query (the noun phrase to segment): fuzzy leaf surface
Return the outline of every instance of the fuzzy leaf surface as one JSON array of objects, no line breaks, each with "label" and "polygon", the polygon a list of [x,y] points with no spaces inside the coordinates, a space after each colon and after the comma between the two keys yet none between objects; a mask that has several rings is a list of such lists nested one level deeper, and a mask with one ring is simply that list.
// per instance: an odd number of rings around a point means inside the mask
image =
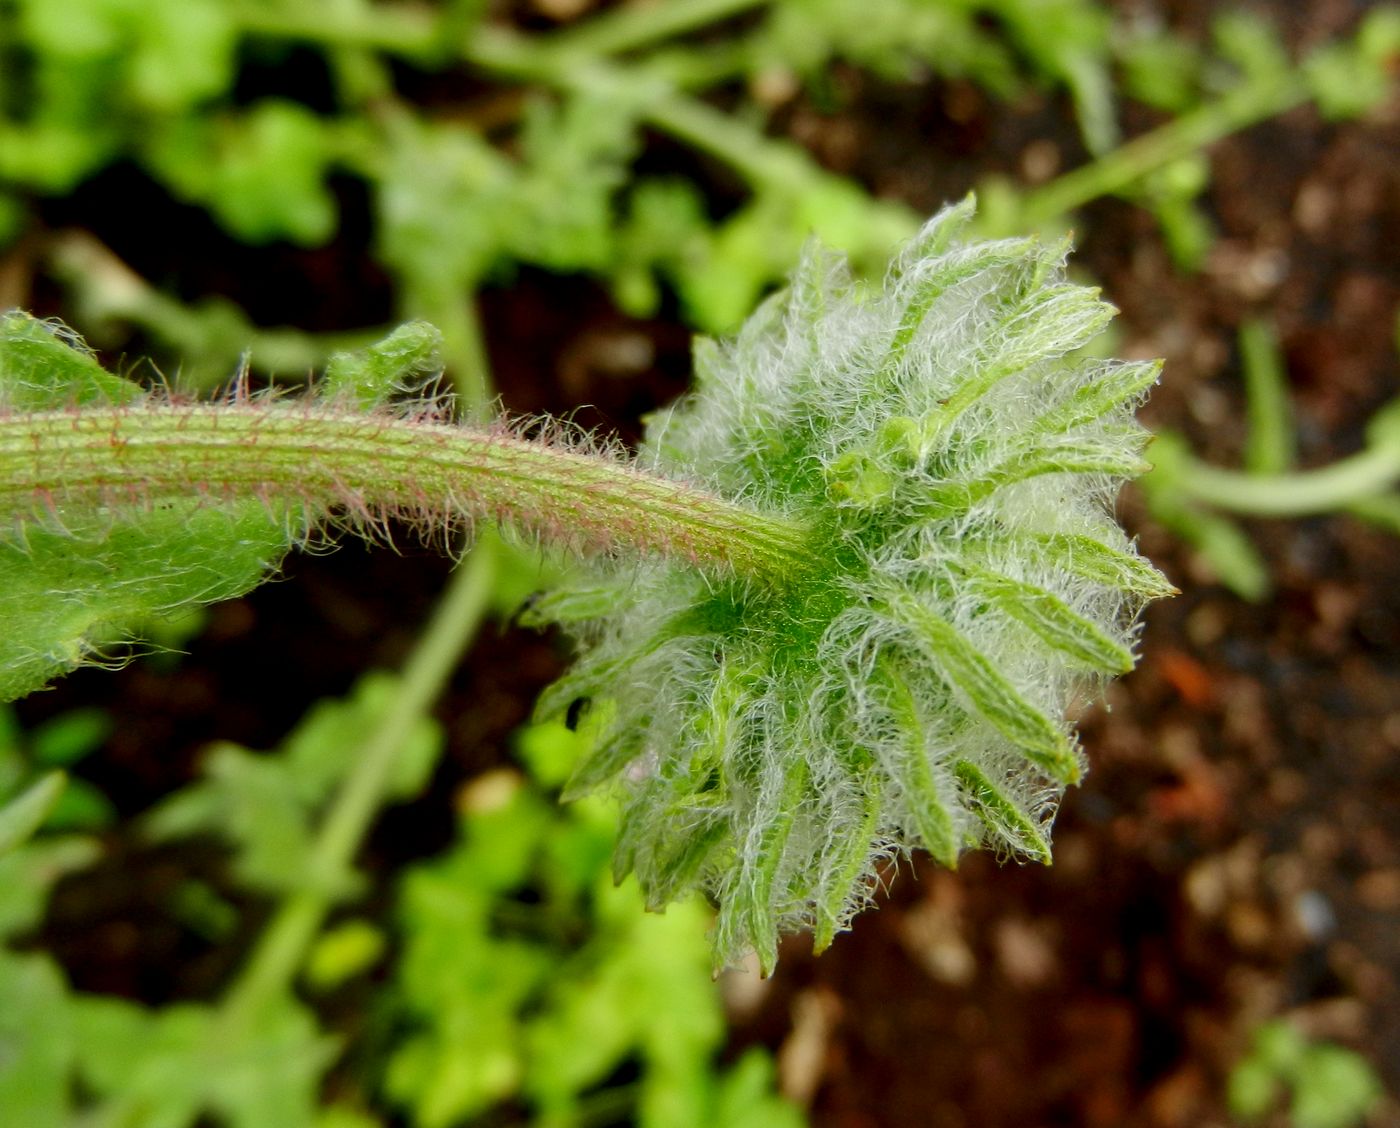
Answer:
[{"label": "fuzzy leaf surface", "polygon": [[615,870],[636,873],[653,906],[699,888],[719,906],[714,959],[722,966],[751,949],[771,969],[782,931],[810,927],[823,947],[871,897],[880,858],[921,847],[949,866],[973,843],[1047,862],[1049,821],[1060,793],[1083,772],[1068,710],[1107,675],[1131,668],[1136,615],[1146,600],[1172,590],[1112,521],[1108,506],[1118,484],[1143,471],[1144,432],[1132,415],[1159,368],[1079,357],[1078,352],[1113,316],[1096,291],[1066,280],[1063,248],[1025,239],[978,242],[967,238],[972,200],[947,208],[907,245],[878,291],[854,285],[843,263],[812,248],[785,292],[766,301],[730,342],[696,344],[696,391],[649,424],[645,463],[810,529],[806,552],[771,585],[705,581],[671,567],[599,565],[569,594],[540,604],[580,639],[580,661],[543,703],[547,713],[591,700],[605,754],[575,784],[619,791],[625,804]]}]

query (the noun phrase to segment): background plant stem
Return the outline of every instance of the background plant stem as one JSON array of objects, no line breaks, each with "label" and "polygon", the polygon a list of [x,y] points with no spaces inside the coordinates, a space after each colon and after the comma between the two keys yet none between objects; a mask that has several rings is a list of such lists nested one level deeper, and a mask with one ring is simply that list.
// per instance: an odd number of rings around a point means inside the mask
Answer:
[{"label": "background plant stem", "polygon": [[547,37],[551,48],[562,53],[573,52],[600,55],[635,51],[654,45],[662,40],[694,31],[768,4],[772,0],[667,0],[666,3],[625,5],[600,12],[597,16]]},{"label": "background plant stem", "polygon": [[436,326],[442,334],[442,359],[463,419],[479,425],[488,422],[493,392],[489,364],[477,309],[475,284],[468,283],[445,292],[424,279],[406,272],[400,281],[400,302],[405,318],[420,318]]},{"label": "background plant stem", "polygon": [[1378,445],[1316,470],[1266,476],[1220,469],[1191,459],[1173,476],[1173,486],[1183,495],[1225,512],[1262,517],[1301,517],[1328,513],[1381,496],[1400,483],[1400,452],[1392,446]]},{"label": "background plant stem", "polygon": [[1146,175],[1235,133],[1292,109],[1309,99],[1308,87],[1297,73],[1267,83],[1247,82],[1219,98],[1128,142],[1095,161],[1075,169],[1026,194],[1017,213],[1019,222],[1031,228],[1043,225],[1102,196],[1122,192]]},{"label": "background plant stem", "polygon": [[246,1027],[263,1008],[287,993],[331,904],[332,890],[350,865],[380,805],[395,760],[409,733],[440,693],[457,662],[475,636],[487,606],[495,576],[496,558],[495,539],[482,537],[454,571],[426,629],[405,666],[394,704],[361,746],[356,763],[337,794],[320,827],[311,858],[312,871],[321,879],[315,887],[298,892],[284,902],[261,936],[244,969],[224,1000],[222,1019],[231,1032]]},{"label": "background plant stem", "polygon": [[[800,148],[776,140],[698,101],[655,72],[613,63],[608,57],[684,34],[765,4],[768,0],[677,0],[664,5],[619,9],[569,31],[531,38],[489,27],[474,27],[466,38],[445,48],[465,61],[502,76],[565,90],[605,86],[621,94],[631,89],[644,118],[655,127],[730,165],[752,183],[803,184],[822,172]],[[1247,80],[1220,97],[1026,194],[1017,213],[1020,225],[1039,227],[1100,197],[1124,191],[1157,169],[1310,100],[1309,90],[1299,71],[1264,80]],[[437,32],[422,12],[406,8],[338,13],[330,22],[301,13],[249,9],[243,16],[245,29],[271,35],[350,43],[408,55],[432,48]]]}]

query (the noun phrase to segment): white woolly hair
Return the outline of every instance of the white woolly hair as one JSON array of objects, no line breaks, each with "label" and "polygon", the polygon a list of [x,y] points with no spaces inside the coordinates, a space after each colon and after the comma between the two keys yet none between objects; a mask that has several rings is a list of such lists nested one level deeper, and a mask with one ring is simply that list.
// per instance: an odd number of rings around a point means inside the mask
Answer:
[{"label": "white woolly hair", "polygon": [[879,861],[921,846],[950,866],[963,848],[981,842],[1005,854],[1048,860],[1048,828],[1061,793],[1084,767],[1066,713],[1131,663],[1137,614],[1145,600],[1171,590],[1111,519],[1118,484],[1139,471],[1145,433],[1132,418],[1158,367],[1073,357],[1114,314],[1093,290],[1064,280],[1064,250],[1031,240],[959,241],[974,211],[971,199],[940,212],[899,256],[880,290],[862,291],[835,256],[810,248],[787,291],[766,301],[732,342],[697,344],[695,392],[651,422],[642,464],[763,509],[802,519],[814,530],[811,566],[777,589],[704,578],[658,561],[624,569],[602,565],[589,583],[614,585],[614,611],[576,626],[583,656],[543,702],[547,710],[605,696],[610,701],[596,750],[575,779],[575,791],[615,784],[627,798],[617,870],[635,870],[654,906],[699,887],[719,904],[715,957],[721,965],[756,947],[765,970],[772,967],[781,930],[812,927],[823,946],[874,893]]}]

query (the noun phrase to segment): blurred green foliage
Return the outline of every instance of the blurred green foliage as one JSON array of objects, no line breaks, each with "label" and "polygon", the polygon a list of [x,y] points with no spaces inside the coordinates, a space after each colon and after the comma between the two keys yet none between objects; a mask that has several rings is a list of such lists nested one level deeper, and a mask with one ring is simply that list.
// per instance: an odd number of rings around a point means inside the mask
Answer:
[{"label": "blurred green foliage", "polygon": [[[520,753],[532,769],[529,778],[505,769],[480,778],[463,795],[462,841],[435,863],[415,867],[405,878],[399,913],[406,940],[395,975],[399,1019],[410,1031],[388,1061],[387,1092],[427,1128],[456,1124],[512,1095],[527,1103],[541,1126],[586,1123],[628,1112],[627,1119],[657,1128],[677,1124],[782,1128],[802,1122],[794,1110],[770,1096],[770,1067],[754,1054],[724,1072],[708,1064],[723,1042],[725,1021],[703,970],[711,957],[704,935],[707,911],[692,903],[674,907],[663,915],[647,914],[634,883],[614,887],[608,872],[617,819],[611,807],[591,800],[559,808],[555,797],[586,743],[560,724],[540,724],[519,733]],[[607,1083],[618,1071],[635,1072],[638,1079],[618,1087]]]},{"label": "blurred green foliage", "polygon": [[1238,1062],[1229,1078],[1228,1099],[1231,1112],[1245,1124],[1258,1123],[1272,1111],[1286,1093],[1290,1128],[1356,1128],[1383,1097],[1380,1080],[1372,1066],[1362,1056],[1335,1044],[1310,1040],[1294,1026],[1282,1020],[1265,1023],[1256,1030],[1249,1053]]},{"label": "blurred green foliage", "polygon": [[9,707],[0,706],[0,853],[19,844],[43,826],[52,831],[94,831],[111,825],[116,815],[110,800],[96,787],[83,779],[70,777],[67,772],[101,747],[113,726],[107,713],[93,708],[80,708],[63,713],[27,731],[21,731]]},{"label": "blurred green foliage", "polygon": [[[353,763],[353,752],[363,735],[389,708],[399,689],[395,675],[372,671],[362,676],[346,698],[314,703],[275,754],[258,753],[229,743],[214,744],[204,753],[204,779],[181,790],[143,816],[143,830],[155,842],[203,833],[216,834],[232,847],[232,870],[246,888],[273,894],[324,886],[338,899],[356,890],[353,875],[316,873],[307,868],[318,815]],[[443,745],[440,725],[421,717],[401,744],[384,795],[388,802],[410,798],[422,792]]]},{"label": "blurred green foliage", "polygon": [[[212,1003],[156,1007],[72,991],[54,960],[40,953],[0,952],[0,1109],[33,1128],[73,1124],[81,1114],[100,1124],[189,1125],[206,1113],[236,1127],[322,1125],[328,1116],[374,1125],[394,1107],[422,1128],[461,1124],[504,1104],[524,1107],[532,1125],[569,1125],[622,1116],[643,1125],[796,1128],[803,1120],[772,1093],[772,1065],[756,1052],[725,1069],[714,1064],[726,1030],[720,1002],[710,980],[705,908],[685,904],[664,915],[647,914],[635,885],[613,886],[607,870],[617,815],[596,800],[560,808],[555,797],[588,739],[558,724],[522,729],[517,742],[529,775],[503,768],[478,779],[462,794],[458,843],[441,857],[401,872],[397,920],[389,930],[352,916],[329,928],[308,956],[304,982],[317,994],[338,989],[392,960],[392,972],[368,1015],[384,1053],[337,1083],[357,1094],[347,1108],[323,1109],[317,1093],[341,1046],[305,1005],[286,998],[241,1023]],[[346,699],[318,702],[280,748],[260,756],[227,744],[210,750],[204,780],[178,793],[143,819],[143,832],[155,841],[213,834],[229,846],[234,873],[247,888],[274,893],[328,879],[301,871],[320,805],[353,764],[347,753],[393,695],[392,677],[371,672]],[[0,857],[0,938],[16,938],[37,925],[54,882],[93,859],[96,843],[51,832]],[[440,746],[441,732],[425,720],[400,759],[390,795],[419,792]],[[207,890],[187,888],[169,911],[187,924],[232,910]],[[35,737],[41,745],[89,722],[75,715]],[[340,875],[334,896],[346,901],[358,888],[351,875]]]},{"label": "blurred green foliage", "polygon": [[[135,163],[177,199],[201,206],[241,242],[322,245],[340,230],[333,176],[360,179],[374,197],[374,252],[398,281],[405,315],[430,318],[459,290],[523,264],[602,277],[629,313],[648,316],[672,287],[689,322],[706,332],[729,330],[788,268],[812,231],[871,269],[913,228],[914,214],[819,168],[804,152],[762,133],[763,100],[724,116],[693,97],[711,87],[788,91],[805,86],[818,107],[838,111],[843,98],[832,64],[843,60],[893,82],[931,74],[972,81],[999,98],[1015,98],[1031,86],[1068,94],[1089,152],[1108,159],[1118,140],[1119,101],[1125,94],[1177,114],[1197,113],[1220,95],[1269,97],[1292,85],[1295,69],[1269,26],[1240,14],[1221,17],[1213,52],[1144,24],[1116,23],[1096,0],[808,0],[677,3],[661,14],[625,7],[549,36],[526,37],[479,25],[480,4],[412,8],[354,0],[332,6],[226,0],[22,0],[0,12],[0,43],[10,59],[0,92],[0,239],[22,230],[25,207],[71,190],[119,161]],[[1309,89],[1331,113],[1359,114],[1385,96],[1396,43],[1396,9],[1382,6],[1367,19],[1355,40],[1330,45],[1307,62]],[[1167,161],[1135,178],[1127,192],[1157,212],[1182,262],[1199,262],[1210,230],[1191,202],[1205,186],[1200,163]],[[476,122],[440,105],[419,106],[399,95],[391,62],[425,75],[476,73],[522,93],[506,120]],[[718,211],[692,183],[635,167],[648,129],[666,132],[732,169],[744,183],[738,204]],[[323,53],[332,85],[330,104],[313,108],[280,95],[239,89],[244,67],[277,67],[294,43]],[[694,46],[671,47],[666,36],[753,9],[756,16]],[[1029,209],[1032,227],[1052,218]]]}]

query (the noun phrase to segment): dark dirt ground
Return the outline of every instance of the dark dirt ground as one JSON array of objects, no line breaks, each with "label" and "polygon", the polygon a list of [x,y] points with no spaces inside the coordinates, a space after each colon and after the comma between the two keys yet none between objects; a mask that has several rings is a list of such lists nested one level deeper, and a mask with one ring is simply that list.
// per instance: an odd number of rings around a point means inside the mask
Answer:
[{"label": "dark dirt ground", "polygon": [[[1400,540],[1343,517],[1248,526],[1273,568],[1275,595],[1249,606],[1215,583],[1185,548],[1148,520],[1137,493],[1126,491],[1122,515],[1183,594],[1148,611],[1139,670],[1115,685],[1083,725],[1093,772],[1060,811],[1054,868],[1019,867],[970,856],[955,875],[922,863],[891,878],[889,896],[819,960],[800,937],[787,944],[774,980],[727,979],[736,1048],[759,1041],[778,1051],[784,1082],[824,1128],[1037,1125],[1223,1126],[1224,1079],[1261,1020],[1288,1013],[1316,1035],[1362,1049],[1400,1093]],[[1249,315],[1272,317],[1286,354],[1307,466],[1354,451],[1369,413],[1397,392],[1395,322],[1400,288],[1400,102],[1365,123],[1329,125],[1304,108],[1214,147],[1206,207],[1221,235],[1203,273],[1178,276],[1149,217],[1125,202],[1100,201],[1081,215],[1079,260],[1122,310],[1123,353],[1167,357],[1164,380],[1145,413],[1150,425],[1184,431],[1205,457],[1233,465],[1243,436],[1236,328]],[[359,669],[402,659],[446,569],[426,552],[347,549],[290,562],[285,580],[213,611],[209,630],[173,670],[143,660],[116,674],[86,671],[23,704],[30,723],[83,702],[111,710],[117,731],[83,770],[131,816],[190,778],[202,746],[217,737],[271,747],[315,697],[343,692]],[[823,112],[798,100],[782,120],[828,166],[929,211],[991,169],[1020,175],[1032,144],[1067,168],[1083,158],[1064,103],[1047,98],[1000,107],[961,83],[888,84],[841,72],[842,105]],[[84,225],[144,275],[192,297],[223,292],[260,317],[317,326],[370,324],[388,317],[385,286],[353,239],[321,252],[237,249],[197,214],[174,209],[128,168],[49,210],[51,227]],[[497,378],[508,409],[526,412],[594,404],[587,418],[635,437],[638,416],[685,386],[687,335],[674,321],[629,322],[591,285],[528,271],[481,299]],[[216,854],[144,850],[115,833],[104,865],[61,886],[42,939],[64,959],[76,986],[158,1002],[212,993],[236,964],[239,946],[198,941],[168,911],[168,892],[192,871],[221,883]],[[467,777],[505,757],[507,738],[561,662],[555,640],[515,630],[490,638],[460,670],[438,711],[452,737],[430,795],[384,816],[369,851],[381,872],[444,847],[451,832],[450,795]],[[1359,4],[1273,5],[1302,43],[1349,26]],[[619,378],[609,360],[641,340],[655,362]],[[40,314],[64,314],[56,289],[35,274],[28,301]],[[1166,4],[1173,25],[1199,30],[1212,4]],[[1400,1125],[1393,1102],[1372,1123]]]}]

